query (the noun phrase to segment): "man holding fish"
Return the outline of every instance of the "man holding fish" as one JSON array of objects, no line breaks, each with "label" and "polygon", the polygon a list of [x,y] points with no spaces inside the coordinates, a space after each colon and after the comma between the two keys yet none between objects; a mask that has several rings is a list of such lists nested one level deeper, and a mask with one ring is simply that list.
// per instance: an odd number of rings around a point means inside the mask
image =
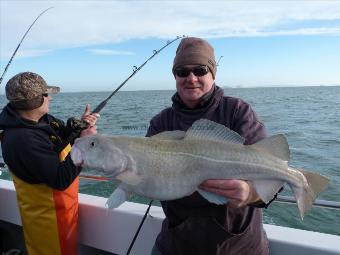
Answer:
[{"label": "man holding fish", "polygon": [[[162,201],[162,206],[166,216],[160,233],[157,238],[152,254],[217,254],[217,249],[219,254],[246,254],[261,255],[268,254],[268,241],[262,223],[262,211],[259,207],[265,206],[250,183],[243,180],[207,180],[200,185],[201,189],[226,197],[230,201],[225,205],[218,205],[210,203],[196,192],[190,196],[180,199],[169,201]],[[177,91],[172,98],[173,103],[172,107],[165,109],[151,120],[147,136],[151,136],[166,130],[181,130],[185,131],[197,120],[204,118],[224,125],[235,131],[245,139],[245,144],[252,144],[266,137],[266,129],[248,103],[240,99],[227,96],[224,96],[224,91],[214,83],[217,69],[213,47],[206,41],[199,38],[184,38],[178,46],[174,60],[172,71],[175,78]]]},{"label": "man holding fish", "polygon": [[117,207],[130,198],[133,193],[153,199],[160,200],[166,216],[151,255],[210,254],[234,255],[238,254],[265,255],[269,253],[268,240],[263,228],[261,207],[266,207],[274,198],[286,182],[290,186],[296,199],[301,218],[311,208],[316,196],[328,185],[329,179],[315,173],[289,167],[288,162],[290,157],[289,146],[284,135],[278,134],[267,138],[265,128],[249,105],[241,99],[225,96],[222,89],[215,84],[216,66],[213,48],[208,42],[199,38],[184,38],[178,46],[172,70],[176,80],[177,93],[172,97],[173,105],[163,110],[150,121],[147,137],[138,137],[103,135],[88,136],[77,139],[72,148],[71,156],[74,164],[93,170],[119,184],[106,203],[110,209]]}]

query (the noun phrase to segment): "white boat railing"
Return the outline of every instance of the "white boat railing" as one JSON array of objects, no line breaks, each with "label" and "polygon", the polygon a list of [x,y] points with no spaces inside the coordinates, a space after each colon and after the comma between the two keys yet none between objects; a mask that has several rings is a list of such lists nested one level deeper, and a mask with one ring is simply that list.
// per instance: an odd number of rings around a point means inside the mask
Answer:
[{"label": "white boat railing", "polygon": [[[330,209],[340,209],[340,202],[334,201],[322,200],[318,200],[318,199],[314,201],[313,205],[314,207],[318,207]],[[296,204],[296,201],[294,197],[278,195],[274,202],[285,203],[292,204]]]}]

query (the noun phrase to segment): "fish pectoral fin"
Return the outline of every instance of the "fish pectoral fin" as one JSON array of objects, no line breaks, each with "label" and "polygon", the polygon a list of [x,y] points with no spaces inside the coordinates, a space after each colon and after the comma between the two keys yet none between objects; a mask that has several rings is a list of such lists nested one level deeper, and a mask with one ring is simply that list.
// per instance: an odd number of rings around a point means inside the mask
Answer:
[{"label": "fish pectoral fin", "polygon": [[239,134],[223,125],[206,119],[202,119],[195,121],[192,125],[187,131],[184,139],[195,139],[215,141],[221,142],[226,141],[238,144],[244,144],[245,139],[239,135]]},{"label": "fish pectoral fin", "polygon": [[108,199],[106,203],[106,204],[109,209],[116,208],[122,204],[126,201],[131,197],[131,193],[129,193],[125,191],[119,187],[117,187]]},{"label": "fish pectoral fin", "polygon": [[220,205],[222,204],[226,204],[228,201],[229,200],[225,197],[209,192],[205,191],[201,189],[199,189],[197,190],[200,195],[207,200],[212,203]]},{"label": "fish pectoral fin", "polygon": [[284,183],[283,181],[271,180],[253,180],[255,181],[251,181],[251,182],[255,189],[257,193],[261,199],[264,203],[268,203],[270,201],[274,198],[275,194],[277,194],[279,190],[283,187]]},{"label": "fish pectoral fin", "polygon": [[283,134],[279,134],[264,139],[250,146],[256,148],[261,149],[283,160],[288,162],[290,159],[290,152],[288,143],[286,138]]},{"label": "fish pectoral fin", "polygon": [[183,139],[186,133],[185,131],[176,130],[174,131],[166,131],[162,132],[150,137],[150,138],[154,139],[165,140],[179,140]]}]

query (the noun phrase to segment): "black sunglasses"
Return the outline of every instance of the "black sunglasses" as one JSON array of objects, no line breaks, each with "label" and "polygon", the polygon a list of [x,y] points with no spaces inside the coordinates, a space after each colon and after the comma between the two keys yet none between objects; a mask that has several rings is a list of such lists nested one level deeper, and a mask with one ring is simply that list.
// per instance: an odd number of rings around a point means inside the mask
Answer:
[{"label": "black sunglasses", "polygon": [[196,76],[200,76],[199,77],[206,75],[209,71],[209,68],[205,65],[200,65],[202,66],[197,66],[192,68],[180,67],[176,68],[175,71],[175,75],[179,77],[183,78],[187,77],[191,72]]},{"label": "black sunglasses", "polygon": [[43,93],[42,96],[44,97],[48,97],[50,95],[47,93]]}]

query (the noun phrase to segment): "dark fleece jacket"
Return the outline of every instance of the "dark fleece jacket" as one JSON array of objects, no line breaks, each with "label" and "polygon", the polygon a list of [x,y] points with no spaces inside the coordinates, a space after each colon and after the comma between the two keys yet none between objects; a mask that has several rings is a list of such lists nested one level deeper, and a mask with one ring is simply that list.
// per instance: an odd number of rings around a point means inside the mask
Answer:
[{"label": "dark fleece jacket", "polygon": [[59,162],[59,156],[60,146],[62,145],[63,139],[67,138],[71,131],[65,127],[64,123],[50,115],[46,114],[37,122],[32,121],[21,118],[15,110],[8,104],[2,111],[0,115],[0,130],[4,130],[2,134],[1,144],[3,157],[10,170],[18,177],[27,183],[36,184],[45,184],[54,189],[63,190],[67,188],[79,174],[80,170],[73,163],[69,154],[63,162]]}]

